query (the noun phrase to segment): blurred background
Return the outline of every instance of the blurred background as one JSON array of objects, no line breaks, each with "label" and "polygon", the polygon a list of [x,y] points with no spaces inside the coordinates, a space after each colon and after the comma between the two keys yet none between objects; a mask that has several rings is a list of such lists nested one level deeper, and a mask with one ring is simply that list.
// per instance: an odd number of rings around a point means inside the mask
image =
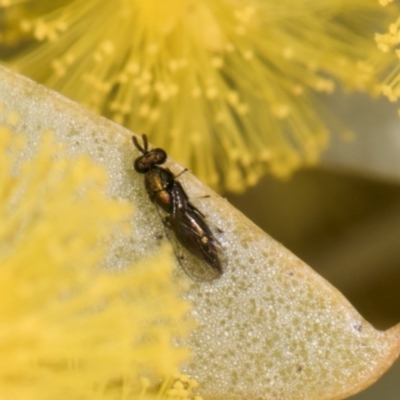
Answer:
[{"label": "blurred background", "polygon": [[[343,141],[338,131],[332,126],[331,144],[326,152],[322,154],[322,162],[313,168],[300,170],[285,182],[271,177],[264,177],[258,184],[241,195],[224,194],[233,205],[240,210],[256,224],[313,268],[344,294],[365,319],[378,329],[386,330],[400,321],[400,119],[397,115],[397,107],[385,99],[371,100],[367,95],[339,93],[322,98],[343,123],[355,133],[353,140]],[[400,400],[400,360],[377,383],[353,398],[357,400]],[[0,26],[5,23],[0,13]]]},{"label": "blurred background", "polygon": [[[332,135],[332,144],[322,156],[322,163],[315,168],[297,172],[287,181],[280,181],[268,177],[242,195],[227,195],[228,200],[261,228],[303,260],[343,293],[366,320],[373,324],[377,329],[385,330],[400,322],[400,120],[397,116],[396,106],[384,99],[372,100],[365,95],[340,93],[324,99],[356,134],[352,143],[344,143],[336,133]],[[376,384],[351,399],[357,400],[400,400],[400,362],[398,361]]]}]

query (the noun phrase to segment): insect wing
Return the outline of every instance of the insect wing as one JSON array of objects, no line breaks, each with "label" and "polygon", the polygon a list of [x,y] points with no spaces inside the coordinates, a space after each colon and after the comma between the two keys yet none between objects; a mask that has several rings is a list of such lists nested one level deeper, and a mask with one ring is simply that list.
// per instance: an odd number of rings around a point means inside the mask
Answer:
[{"label": "insect wing", "polygon": [[[209,282],[219,278],[222,273],[226,263],[225,253],[220,243],[210,229],[208,232],[207,238],[211,243],[213,251],[215,251],[213,262],[208,262],[201,254],[205,249],[201,239],[205,238],[194,227],[190,217],[194,216],[196,220],[201,213],[188,215],[184,210],[173,215],[170,215],[164,219],[164,223],[167,235],[174,249],[174,252],[179,263],[186,274],[195,281],[204,282]],[[202,221],[205,225],[205,221],[200,217]],[[219,230],[215,230],[217,233]]]}]

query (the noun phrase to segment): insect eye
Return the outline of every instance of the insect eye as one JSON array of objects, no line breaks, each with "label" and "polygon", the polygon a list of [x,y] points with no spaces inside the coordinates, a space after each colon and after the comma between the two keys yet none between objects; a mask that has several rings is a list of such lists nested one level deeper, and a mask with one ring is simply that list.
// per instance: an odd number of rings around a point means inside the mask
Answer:
[{"label": "insect eye", "polygon": [[148,164],[149,163],[143,162],[143,157],[138,157],[134,162],[134,168],[136,172],[140,173],[144,173],[148,172],[150,168]]},{"label": "insect eye", "polygon": [[161,164],[165,163],[165,162],[167,158],[167,154],[166,153],[163,149],[158,148],[153,150],[154,154],[155,164]]}]

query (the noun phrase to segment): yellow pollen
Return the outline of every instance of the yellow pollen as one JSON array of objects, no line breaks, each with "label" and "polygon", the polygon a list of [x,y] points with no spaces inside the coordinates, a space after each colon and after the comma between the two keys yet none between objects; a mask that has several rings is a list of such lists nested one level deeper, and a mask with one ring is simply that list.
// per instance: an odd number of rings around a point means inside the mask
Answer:
[{"label": "yellow pollen", "polygon": [[243,58],[246,60],[250,60],[254,58],[254,52],[251,50],[247,50],[243,52]]},{"label": "yellow pollen", "polygon": [[247,104],[243,103],[236,105],[236,110],[239,115],[242,116],[246,115],[249,111],[249,106]]},{"label": "yellow pollen", "polygon": [[292,58],[294,53],[294,50],[292,48],[288,47],[286,47],[283,51],[283,57],[288,60]]},{"label": "yellow pollen", "polygon": [[153,43],[154,44],[149,45],[146,50],[147,50],[147,53],[152,54],[154,54],[158,52],[159,48],[157,44]]},{"label": "yellow pollen", "polygon": [[203,139],[201,134],[198,132],[192,132],[191,136],[191,140],[192,144],[197,145],[201,143]]},{"label": "yellow pollen", "polygon": [[157,121],[160,116],[160,111],[159,109],[155,109],[151,111],[149,115],[149,120],[153,122]]},{"label": "yellow pollen", "polygon": [[246,30],[245,26],[242,25],[238,25],[235,30],[235,33],[239,36],[244,36],[246,32]]},{"label": "yellow pollen", "polygon": [[284,104],[280,105],[274,106],[272,110],[274,114],[277,118],[282,119],[286,118],[289,114],[290,110],[288,106],[289,105],[282,105]]},{"label": "yellow pollen", "polygon": [[220,57],[213,57],[211,61],[212,66],[217,69],[221,68],[223,65],[223,59]]},{"label": "yellow pollen", "polygon": [[235,47],[232,43],[229,43],[225,44],[224,48],[226,52],[231,53],[235,51]]},{"label": "yellow pollen", "polygon": [[202,92],[202,90],[198,87],[196,87],[192,89],[191,94],[191,95],[193,98],[197,98],[201,96]]},{"label": "yellow pollen", "polygon": [[[387,28],[374,17],[388,13],[378,4],[366,6],[362,1],[332,9],[326,2],[300,2],[285,0],[277,5],[273,2],[235,2],[176,0],[173,7],[167,2],[119,0],[115,3],[104,0],[82,2],[74,1],[55,2],[51,7],[34,7],[18,21],[18,30],[23,38],[30,36],[38,42],[10,61],[22,73],[48,84],[72,98],[127,125],[134,131],[146,131],[152,140],[164,143],[172,157],[188,164],[201,179],[210,182],[211,170],[223,174],[232,169],[239,180],[234,185],[235,189],[267,173],[287,174],[303,162],[308,163],[318,151],[319,136],[324,123],[313,104],[315,91],[332,93],[335,80],[349,88],[373,90],[374,72],[365,65],[356,67],[357,60],[369,60],[377,49],[374,42],[368,47],[366,38],[374,34],[373,27],[378,26],[383,33]],[[230,158],[231,147],[240,148],[250,152],[266,150],[276,154],[266,162],[254,161],[246,172],[238,161]],[[394,21],[385,34],[376,35],[376,43],[383,52],[395,52],[400,41],[399,21]],[[194,152],[188,136],[196,130],[208,145]],[[397,84],[390,79],[384,83],[390,86],[390,99],[398,96]],[[348,24],[338,24],[343,19],[359,21],[359,30],[351,30]],[[212,140],[214,122],[219,122],[219,141]],[[167,144],[163,138],[172,130],[178,133]],[[216,180],[225,184],[229,179],[222,177]],[[292,152],[297,152],[299,158],[293,161]],[[332,15],[321,23],[320,16]],[[286,121],[288,109],[293,120]],[[0,0],[2,4],[15,3],[9,0]],[[390,0],[380,0],[385,6]],[[324,57],[320,52],[320,47],[324,47]],[[298,143],[295,151],[291,143]]]},{"label": "yellow pollen", "polygon": [[143,104],[139,109],[139,114],[141,117],[145,117],[149,115],[150,111],[150,108],[148,104]]},{"label": "yellow pollen", "polygon": [[235,91],[229,91],[227,95],[227,100],[231,105],[235,105],[239,103],[239,96],[237,92]]},{"label": "yellow pollen", "polygon": [[296,85],[294,85],[292,89],[292,93],[296,95],[302,95],[304,92],[304,87],[302,85],[298,84]]},{"label": "yellow pollen", "polygon": [[216,112],[214,119],[216,123],[221,123],[227,120],[227,117],[225,112],[221,111],[217,113]]},{"label": "yellow pollen", "polygon": [[216,87],[208,87],[206,90],[206,97],[211,100],[216,98],[218,94],[218,91]]},{"label": "yellow pollen", "polygon": [[138,63],[134,62],[129,62],[126,67],[126,71],[131,74],[134,75],[138,74],[140,71],[140,67]]}]

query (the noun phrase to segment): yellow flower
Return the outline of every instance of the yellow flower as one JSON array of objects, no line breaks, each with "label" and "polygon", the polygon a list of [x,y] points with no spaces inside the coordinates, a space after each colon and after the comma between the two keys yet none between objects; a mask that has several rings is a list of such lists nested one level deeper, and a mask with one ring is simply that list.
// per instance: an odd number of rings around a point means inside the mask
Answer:
[{"label": "yellow flower", "polygon": [[[375,39],[377,46],[381,52],[381,54],[373,60],[373,65],[376,71],[376,74],[382,77],[382,83],[380,86],[381,93],[385,96],[392,102],[397,101],[400,96],[400,65],[399,61],[400,49],[400,17],[398,17],[396,21],[390,23],[386,33],[378,33],[375,35]],[[395,9],[392,13],[394,15],[399,15],[399,10]],[[382,6],[386,6],[389,1],[381,1]]]},{"label": "yellow flower", "polygon": [[[30,143],[28,148],[20,135],[11,132],[9,128],[0,127],[0,262],[1,268],[0,291],[2,298],[0,305],[0,398],[15,399],[94,399],[121,398],[132,399],[152,392],[143,386],[143,375],[155,384],[161,378],[175,374],[180,363],[188,357],[188,350],[172,345],[172,338],[180,337],[188,332],[192,324],[187,318],[188,304],[178,297],[170,278],[173,257],[169,249],[124,271],[106,272],[99,268],[107,251],[107,239],[114,229],[125,229],[127,219],[132,213],[131,206],[124,202],[107,198],[104,194],[107,182],[104,170],[85,157],[71,158],[63,155],[61,147],[54,142],[50,133],[44,133],[42,143]],[[37,145],[37,151],[34,157],[27,160],[27,155]]]},{"label": "yellow flower", "polygon": [[38,42],[9,60],[8,64],[17,70],[58,90],[68,96],[140,133],[147,133],[153,143],[166,149],[170,154],[211,186],[237,191],[254,184],[266,173],[284,177],[303,164],[314,164],[328,141],[327,129],[322,121],[317,93],[334,91],[334,78],[346,87],[366,89],[375,85],[371,78],[371,69],[365,62],[372,51],[376,51],[370,39],[374,27],[382,24],[385,13],[376,0],[356,0],[349,2],[338,0],[319,1],[301,0],[264,1],[258,0],[176,0],[167,2],[159,0],[119,0],[111,2],[107,0],[72,0],[60,2],[27,1],[16,11],[19,1],[9,0],[4,3],[13,14],[14,25],[9,18],[3,37],[31,35]]},{"label": "yellow flower", "polygon": [[[193,304],[192,314],[198,322],[197,329],[178,341],[191,349],[193,355],[189,361],[182,364],[181,371],[196,378],[200,384],[198,392],[207,399],[286,399],[331,400],[353,395],[378,379],[400,354],[400,324],[384,332],[375,329],[361,317],[342,294],[286,249],[267,235],[220,197],[212,194],[192,176],[188,175],[181,180],[187,193],[206,215],[206,220],[216,224],[222,231],[220,236],[227,258],[226,270],[220,280],[211,284],[190,282],[178,265],[172,279],[167,281],[167,288],[171,289],[173,285],[190,285],[185,295]],[[112,241],[113,264],[106,256],[106,264],[115,270],[119,264],[127,265],[135,257],[158,251],[162,224],[143,187],[143,177],[133,171],[131,162],[139,153],[132,148],[131,139],[125,129],[95,115],[89,115],[82,107],[23,77],[0,67],[0,120],[16,131],[26,130],[29,143],[20,153],[31,158],[41,139],[41,130],[46,126],[53,126],[59,141],[66,143],[66,154],[90,154],[109,171],[108,195],[114,198],[127,199],[137,207],[134,217],[130,219],[130,230],[136,233],[121,237],[119,228],[113,231],[119,240]],[[106,387],[105,396],[121,399],[140,398],[191,398],[195,384],[185,376],[175,376],[157,381],[147,374],[142,374],[136,393],[124,384],[130,378],[117,373],[114,379],[106,379],[93,387]],[[141,285],[133,284],[128,277],[123,295],[124,300],[135,299],[135,294],[143,293],[140,299],[149,310],[155,307],[160,299],[163,305],[169,303],[153,287],[152,279]],[[153,336],[142,334],[141,340],[134,340],[138,350]],[[82,370],[83,383],[77,379],[76,387],[90,381]],[[207,200],[196,201],[196,196],[208,194],[212,196]],[[174,171],[179,171],[179,166],[172,162],[168,165]],[[69,365],[82,368],[87,364],[74,362]],[[146,301],[148,291],[153,293],[150,303]],[[90,346],[90,354],[100,355]],[[56,160],[63,156],[54,150]],[[113,321],[107,327],[114,333]],[[70,300],[72,296],[62,296],[61,300]],[[66,290],[66,295],[81,292]],[[184,329],[179,320],[174,326]],[[103,302],[95,310],[104,310]],[[165,318],[158,318],[159,323],[167,322]],[[168,307],[167,311],[174,312],[177,308]],[[127,326],[136,319],[125,320]],[[44,174],[54,169],[45,167]],[[151,268],[143,265],[136,270]],[[81,227],[86,230],[84,219]],[[95,393],[98,399],[103,394]],[[78,271],[84,266],[80,262]],[[110,296],[100,295],[108,300]]]}]

